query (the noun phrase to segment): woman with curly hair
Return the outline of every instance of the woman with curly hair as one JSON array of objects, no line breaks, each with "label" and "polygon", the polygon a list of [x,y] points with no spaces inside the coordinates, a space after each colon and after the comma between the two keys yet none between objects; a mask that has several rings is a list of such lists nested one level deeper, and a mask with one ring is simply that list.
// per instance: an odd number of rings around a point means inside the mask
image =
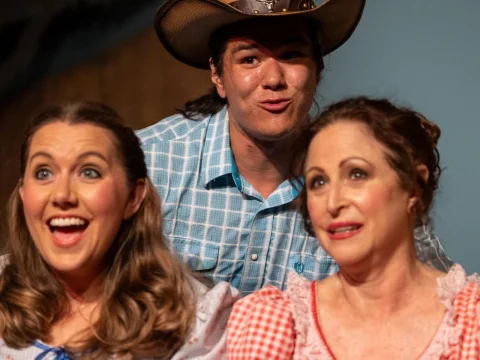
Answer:
[{"label": "woman with curly hair", "polygon": [[21,178],[10,199],[9,214],[8,254],[0,278],[0,358],[20,359],[144,359],[168,359],[198,357],[220,359],[226,337],[223,333],[231,305],[238,295],[224,282],[207,291],[172,254],[164,242],[159,197],[148,177],[143,153],[136,135],[112,109],[98,103],[83,102],[49,108],[34,118],[27,129],[21,151]]},{"label": "woman with curly hair", "polygon": [[460,265],[454,265],[447,274],[421,262],[414,234],[415,229],[428,223],[429,213],[441,172],[437,143],[440,133],[439,127],[411,109],[396,107],[386,99],[349,98],[332,105],[303,133],[299,145],[305,149],[298,154],[303,155],[296,163],[305,185],[299,200],[307,231],[315,235],[321,245],[339,266],[337,273],[321,281],[310,282],[302,276],[303,269],[299,266],[288,277],[288,289],[283,292],[275,288],[267,287],[241,300],[235,305],[228,327],[229,335],[227,354],[230,359],[260,359],[265,358],[305,360],[363,359],[480,360],[480,277],[468,276]]}]

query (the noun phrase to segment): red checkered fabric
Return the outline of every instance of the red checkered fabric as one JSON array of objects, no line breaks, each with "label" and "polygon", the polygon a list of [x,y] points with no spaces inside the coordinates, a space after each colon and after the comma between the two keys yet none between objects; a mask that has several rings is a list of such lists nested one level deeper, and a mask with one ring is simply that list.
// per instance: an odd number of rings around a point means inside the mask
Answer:
[{"label": "red checkered fabric", "polygon": [[268,286],[242,299],[236,303],[229,320],[228,331],[227,359],[235,360],[256,360],[265,359],[280,360],[292,358],[295,344],[294,320],[288,307],[289,302],[282,292],[276,288]]},{"label": "red checkered fabric", "polygon": [[461,334],[458,342],[451,345],[451,352],[448,360],[480,360],[480,282],[471,282],[468,287],[464,288],[457,296],[454,301],[454,305],[457,317],[456,320],[456,328]]},{"label": "red checkered fabric", "polygon": [[[291,306],[295,306],[289,298],[288,293],[281,292],[278,288],[267,287],[238,301],[235,305],[228,324],[227,358],[233,360],[256,360],[271,359],[275,360],[292,359],[297,355],[298,347],[302,341],[297,341],[300,335],[296,331],[296,318],[292,315]],[[453,311],[452,316],[451,331],[446,332],[443,340],[446,347],[433,357],[423,354],[422,359],[443,360],[480,360],[480,282],[476,278],[465,283],[465,287],[458,293],[452,295],[450,302],[453,306],[449,311]],[[319,337],[315,343],[322,342]]]}]

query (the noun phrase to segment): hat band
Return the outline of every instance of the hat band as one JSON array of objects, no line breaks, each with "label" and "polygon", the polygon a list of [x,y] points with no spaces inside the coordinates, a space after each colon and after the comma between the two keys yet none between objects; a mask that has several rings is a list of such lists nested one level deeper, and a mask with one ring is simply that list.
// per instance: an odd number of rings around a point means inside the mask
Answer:
[{"label": "hat band", "polygon": [[245,13],[250,14],[268,14],[272,13],[279,12],[302,11],[311,9],[315,7],[313,0],[246,0],[238,0],[231,4],[236,8]]}]

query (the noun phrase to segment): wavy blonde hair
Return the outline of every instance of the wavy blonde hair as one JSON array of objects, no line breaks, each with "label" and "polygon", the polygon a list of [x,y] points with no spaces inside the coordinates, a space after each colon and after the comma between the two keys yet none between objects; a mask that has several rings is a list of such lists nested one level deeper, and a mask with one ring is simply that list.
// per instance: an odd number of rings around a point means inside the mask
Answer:
[{"label": "wavy blonde hair", "polygon": [[[92,102],[82,102],[49,108],[35,117],[28,127],[21,152],[21,173],[23,178],[32,136],[42,127],[51,122],[66,122],[72,124],[88,123],[109,130],[113,136],[119,156],[123,163],[128,183],[132,188],[138,179],[145,179],[147,186],[145,199],[136,214],[123,222],[115,239],[105,258],[106,275],[102,288],[98,319],[82,334],[79,341],[64,347],[73,354],[82,354],[82,358],[103,358],[113,355],[137,358],[147,356],[157,359],[169,359],[184,343],[193,323],[195,312],[194,292],[191,285],[189,272],[167,247],[162,230],[161,205],[158,193],[148,177],[143,153],[138,139],[131,128],[125,126],[117,113],[104,105]],[[53,275],[36,248],[27,228],[23,207],[19,192],[20,182],[11,195],[8,206],[8,218],[9,232],[7,245],[9,261],[0,276],[0,336],[9,347],[18,348],[30,346],[36,339],[44,339],[53,325],[64,317],[70,309],[64,287]]]}]

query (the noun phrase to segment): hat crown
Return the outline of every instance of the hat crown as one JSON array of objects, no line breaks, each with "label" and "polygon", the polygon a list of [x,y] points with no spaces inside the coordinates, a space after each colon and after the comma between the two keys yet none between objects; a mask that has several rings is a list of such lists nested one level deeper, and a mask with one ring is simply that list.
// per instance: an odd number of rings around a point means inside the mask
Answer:
[{"label": "hat crown", "polygon": [[267,14],[279,12],[294,12],[303,11],[311,9],[315,7],[313,0],[238,0],[229,4],[236,8],[244,13],[249,14]]}]

